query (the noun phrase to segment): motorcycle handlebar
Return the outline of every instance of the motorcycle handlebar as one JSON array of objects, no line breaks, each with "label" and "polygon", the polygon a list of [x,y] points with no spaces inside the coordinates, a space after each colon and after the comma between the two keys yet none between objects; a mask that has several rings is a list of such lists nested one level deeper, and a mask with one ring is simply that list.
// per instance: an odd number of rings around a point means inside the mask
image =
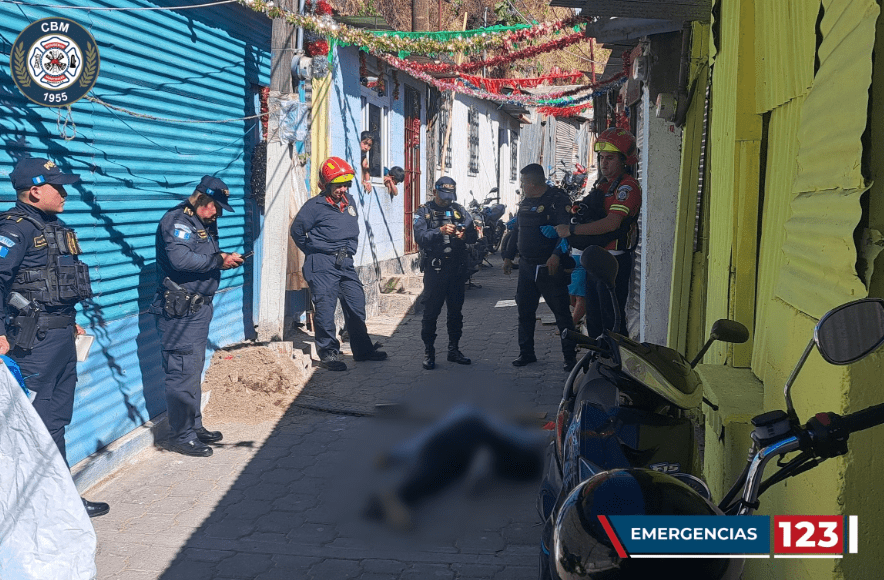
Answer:
[{"label": "motorcycle handlebar", "polygon": [[840,427],[849,433],[858,432],[884,423],[884,403],[883,403],[840,417],[838,422]]}]

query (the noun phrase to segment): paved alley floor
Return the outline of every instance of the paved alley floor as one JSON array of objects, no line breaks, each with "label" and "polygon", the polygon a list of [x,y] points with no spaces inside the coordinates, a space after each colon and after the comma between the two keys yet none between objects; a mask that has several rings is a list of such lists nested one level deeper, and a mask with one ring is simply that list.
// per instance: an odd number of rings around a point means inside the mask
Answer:
[{"label": "paved alley floor", "polygon": [[[318,368],[301,394],[313,401],[328,401],[326,411],[293,404],[281,420],[254,425],[207,425],[225,434],[211,458],[190,458],[156,448],[143,452],[120,471],[85,494],[90,499],[111,503],[111,513],[93,520],[99,543],[97,562],[99,580],[306,579],[453,579],[536,579],[540,522],[534,505],[537,483],[499,480],[477,471],[423,503],[413,513],[413,529],[405,533],[361,516],[370,493],[390,487],[403,472],[377,469],[376,458],[396,443],[409,438],[457,404],[466,402],[539,431],[541,424],[554,417],[565,375],[555,326],[536,324],[537,363],[516,369],[510,361],[518,355],[516,307],[495,308],[496,302],[514,299],[517,275],[504,276],[498,255],[490,257],[495,268],[485,268],[473,278],[482,287],[467,289],[461,350],[474,361],[469,367],[446,362],[445,310],[439,320],[437,369],[426,372],[421,367],[420,315],[408,315],[402,321],[369,320],[369,329],[390,357],[384,362],[355,362],[347,356],[348,371],[333,373]],[[359,416],[346,409],[369,408],[393,402],[401,412]]]}]

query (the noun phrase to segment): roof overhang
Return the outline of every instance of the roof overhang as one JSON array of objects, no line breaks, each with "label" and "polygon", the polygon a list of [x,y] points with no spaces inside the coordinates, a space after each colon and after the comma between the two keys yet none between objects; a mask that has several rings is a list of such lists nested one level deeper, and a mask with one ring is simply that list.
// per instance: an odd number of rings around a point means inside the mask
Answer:
[{"label": "roof overhang", "polygon": [[587,16],[640,18],[666,20],[710,22],[711,16],[712,0],[552,0],[550,5],[556,7],[563,7],[581,9],[582,13]]},{"label": "roof overhang", "polygon": [[605,17],[586,25],[586,35],[592,37],[598,42],[604,44],[632,44],[643,37],[656,34],[660,34],[682,30],[685,21],[632,18],[614,17]]}]

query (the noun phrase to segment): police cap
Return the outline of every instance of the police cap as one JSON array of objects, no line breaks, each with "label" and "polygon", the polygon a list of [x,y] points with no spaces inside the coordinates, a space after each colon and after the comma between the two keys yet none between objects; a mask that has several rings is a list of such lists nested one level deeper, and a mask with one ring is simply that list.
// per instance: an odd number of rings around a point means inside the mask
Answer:
[{"label": "police cap", "polygon": [[233,208],[228,204],[229,190],[226,184],[221,180],[212,176],[207,175],[202,178],[200,182],[196,187],[196,191],[207,194],[225,210],[232,212]]},{"label": "police cap", "polygon": [[72,184],[80,181],[80,175],[63,173],[54,162],[44,158],[26,158],[19,161],[10,174],[12,185],[15,191],[27,190],[31,187],[45,184],[60,185]]},{"label": "police cap", "polygon": [[434,186],[435,190],[441,199],[452,201],[456,200],[456,183],[451,177],[444,176],[437,180]]}]

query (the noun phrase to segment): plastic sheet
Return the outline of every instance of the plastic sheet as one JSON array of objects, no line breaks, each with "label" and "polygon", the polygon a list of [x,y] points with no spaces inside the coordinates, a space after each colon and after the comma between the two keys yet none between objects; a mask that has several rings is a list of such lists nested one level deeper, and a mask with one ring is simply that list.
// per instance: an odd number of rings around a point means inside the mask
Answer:
[{"label": "plastic sheet", "polygon": [[0,364],[0,578],[22,580],[93,580],[97,574],[95,563],[96,536],[66,464],[49,434],[21,387],[5,365]]}]

